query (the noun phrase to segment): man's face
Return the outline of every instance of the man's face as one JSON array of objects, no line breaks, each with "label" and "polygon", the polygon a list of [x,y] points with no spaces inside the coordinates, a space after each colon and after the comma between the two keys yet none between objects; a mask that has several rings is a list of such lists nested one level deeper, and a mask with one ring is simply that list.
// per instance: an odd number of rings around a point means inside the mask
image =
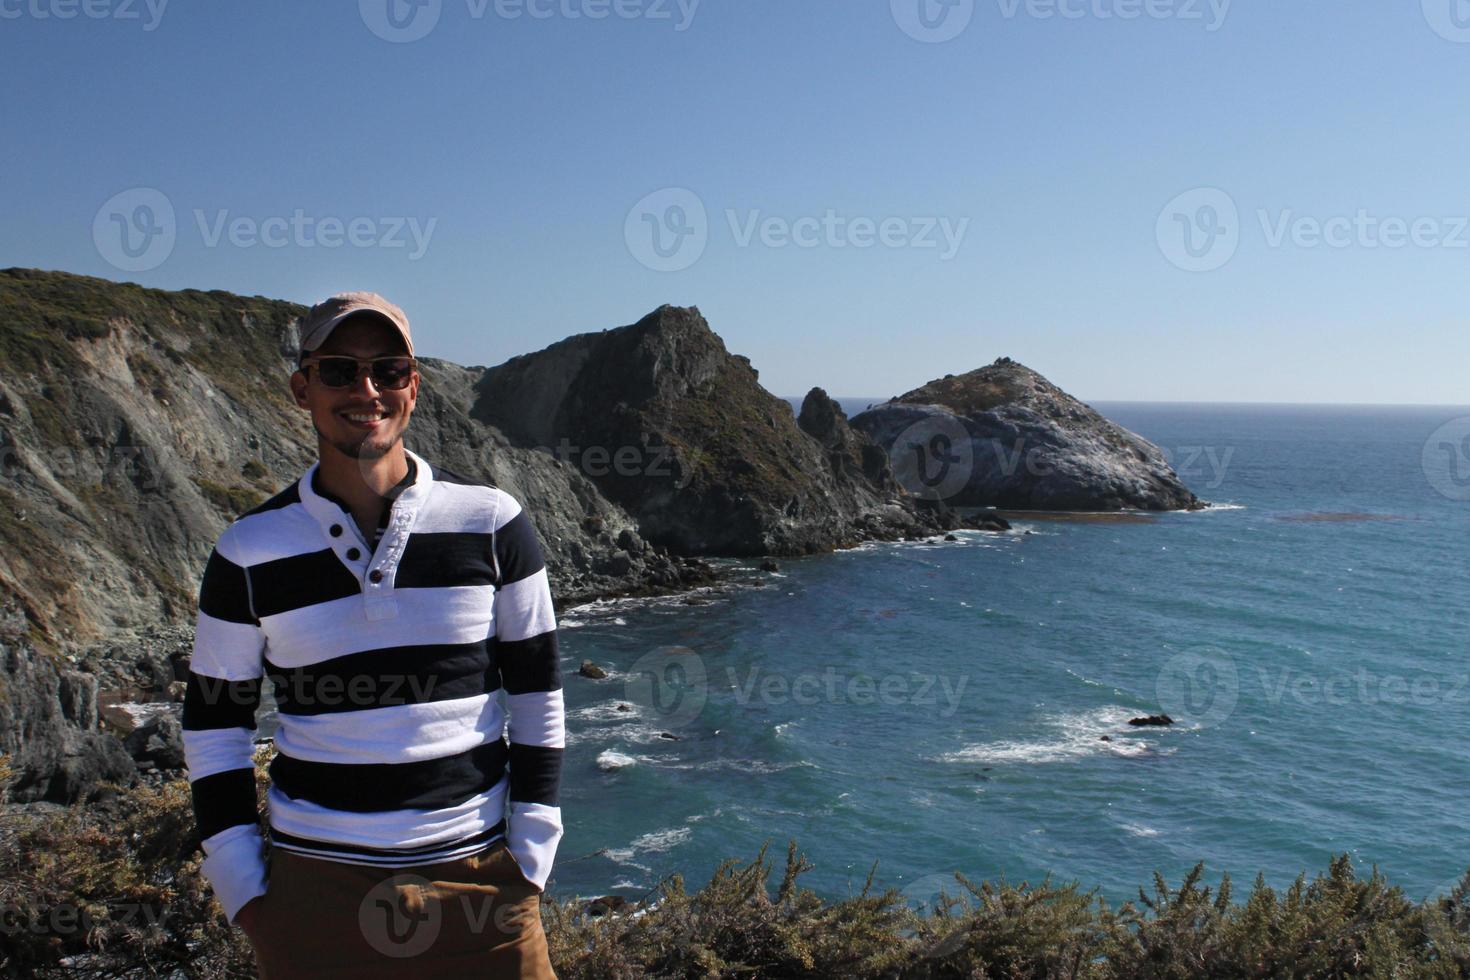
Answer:
[{"label": "man's face", "polygon": [[[399,390],[378,389],[365,365],[353,385],[335,389],[321,383],[318,369],[309,364],[291,376],[291,389],[299,406],[311,413],[314,426],[323,442],[350,458],[371,459],[383,456],[401,440],[414,408],[420,379],[416,370],[408,386]],[[308,356],[337,355],[366,358],[405,354],[403,340],[390,325],[374,317],[348,319],[335,328],[323,346]]]}]

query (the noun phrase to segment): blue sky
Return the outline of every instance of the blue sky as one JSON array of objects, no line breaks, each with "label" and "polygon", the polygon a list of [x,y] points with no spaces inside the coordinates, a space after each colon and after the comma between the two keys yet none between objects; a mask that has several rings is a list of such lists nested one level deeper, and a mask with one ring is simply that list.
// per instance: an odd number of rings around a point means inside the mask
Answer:
[{"label": "blue sky", "polygon": [[1470,246],[1470,127],[1465,126],[1470,4],[1460,0],[1346,4],[1316,0],[912,0],[462,0],[211,3],[150,0],[0,0],[0,66],[7,137],[0,145],[0,265],[61,269],[166,288],[217,288],[310,302],[342,289],[374,288],[406,307],[425,354],[490,365],[574,333],[629,324],[664,302],[699,306],[732,351],[748,355],[773,393],[886,396],[1011,355],[1084,399],[1464,403]]}]

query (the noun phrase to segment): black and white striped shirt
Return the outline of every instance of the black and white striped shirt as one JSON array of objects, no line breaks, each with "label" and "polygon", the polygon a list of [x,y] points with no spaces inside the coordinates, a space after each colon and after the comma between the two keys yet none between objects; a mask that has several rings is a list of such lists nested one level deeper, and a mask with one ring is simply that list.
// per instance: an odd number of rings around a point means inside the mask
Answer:
[{"label": "black and white striped shirt", "polygon": [[563,832],[558,797],[565,731],[554,614],[545,565],[533,525],[517,500],[502,490],[438,471],[410,452],[411,473],[395,498],[375,547],[368,547],[349,511],[319,488],[314,465],[298,482],[227,527],[209,560],[200,591],[198,624],[183,717],[184,748],[205,857],[203,868],[229,918],[266,887],[252,765],[252,736],[262,677],[270,676],[278,706],[277,755],[270,768],[270,835],[277,846],[324,859],[392,867],[452,860],[485,848],[503,835],[527,879],[544,888]]}]

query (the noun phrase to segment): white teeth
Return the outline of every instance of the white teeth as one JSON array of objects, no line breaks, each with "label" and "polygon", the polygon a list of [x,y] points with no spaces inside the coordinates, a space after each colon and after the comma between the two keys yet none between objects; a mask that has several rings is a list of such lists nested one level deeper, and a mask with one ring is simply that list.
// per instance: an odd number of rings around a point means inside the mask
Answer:
[{"label": "white teeth", "polygon": [[386,416],[380,413],[374,414],[348,414],[347,416],[350,420],[360,422],[367,422],[376,421]]}]

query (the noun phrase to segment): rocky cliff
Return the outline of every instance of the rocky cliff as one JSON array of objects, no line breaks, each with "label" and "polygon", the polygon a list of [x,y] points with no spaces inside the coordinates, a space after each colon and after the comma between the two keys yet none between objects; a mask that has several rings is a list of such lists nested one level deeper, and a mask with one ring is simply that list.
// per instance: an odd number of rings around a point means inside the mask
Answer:
[{"label": "rocky cliff", "polygon": [[1057,511],[1186,510],[1206,507],[1181,481],[1158,446],[1111,422],[1025,366],[1005,357],[992,364],[962,375],[947,375],[855,416],[851,425],[888,451],[899,480],[915,494],[953,506]]},{"label": "rocky cliff", "polygon": [[898,526],[917,528],[912,502],[894,480],[886,460],[865,437],[853,431],[819,388],[807,400],[817,406],[807,426],[800,425],[788,405],[759,386],[757,372],[745,357],[730,354],[698,310],[665,306],[634,324],[617,329],[577,335],[484,372],[471,414],[503,432],[518,445],[542,448],[589,476],[600,491],[634,518],[645,538],[685,554],[759,555],[812,553],[850,545],[867,536],[866,519],[881,514]]}]

